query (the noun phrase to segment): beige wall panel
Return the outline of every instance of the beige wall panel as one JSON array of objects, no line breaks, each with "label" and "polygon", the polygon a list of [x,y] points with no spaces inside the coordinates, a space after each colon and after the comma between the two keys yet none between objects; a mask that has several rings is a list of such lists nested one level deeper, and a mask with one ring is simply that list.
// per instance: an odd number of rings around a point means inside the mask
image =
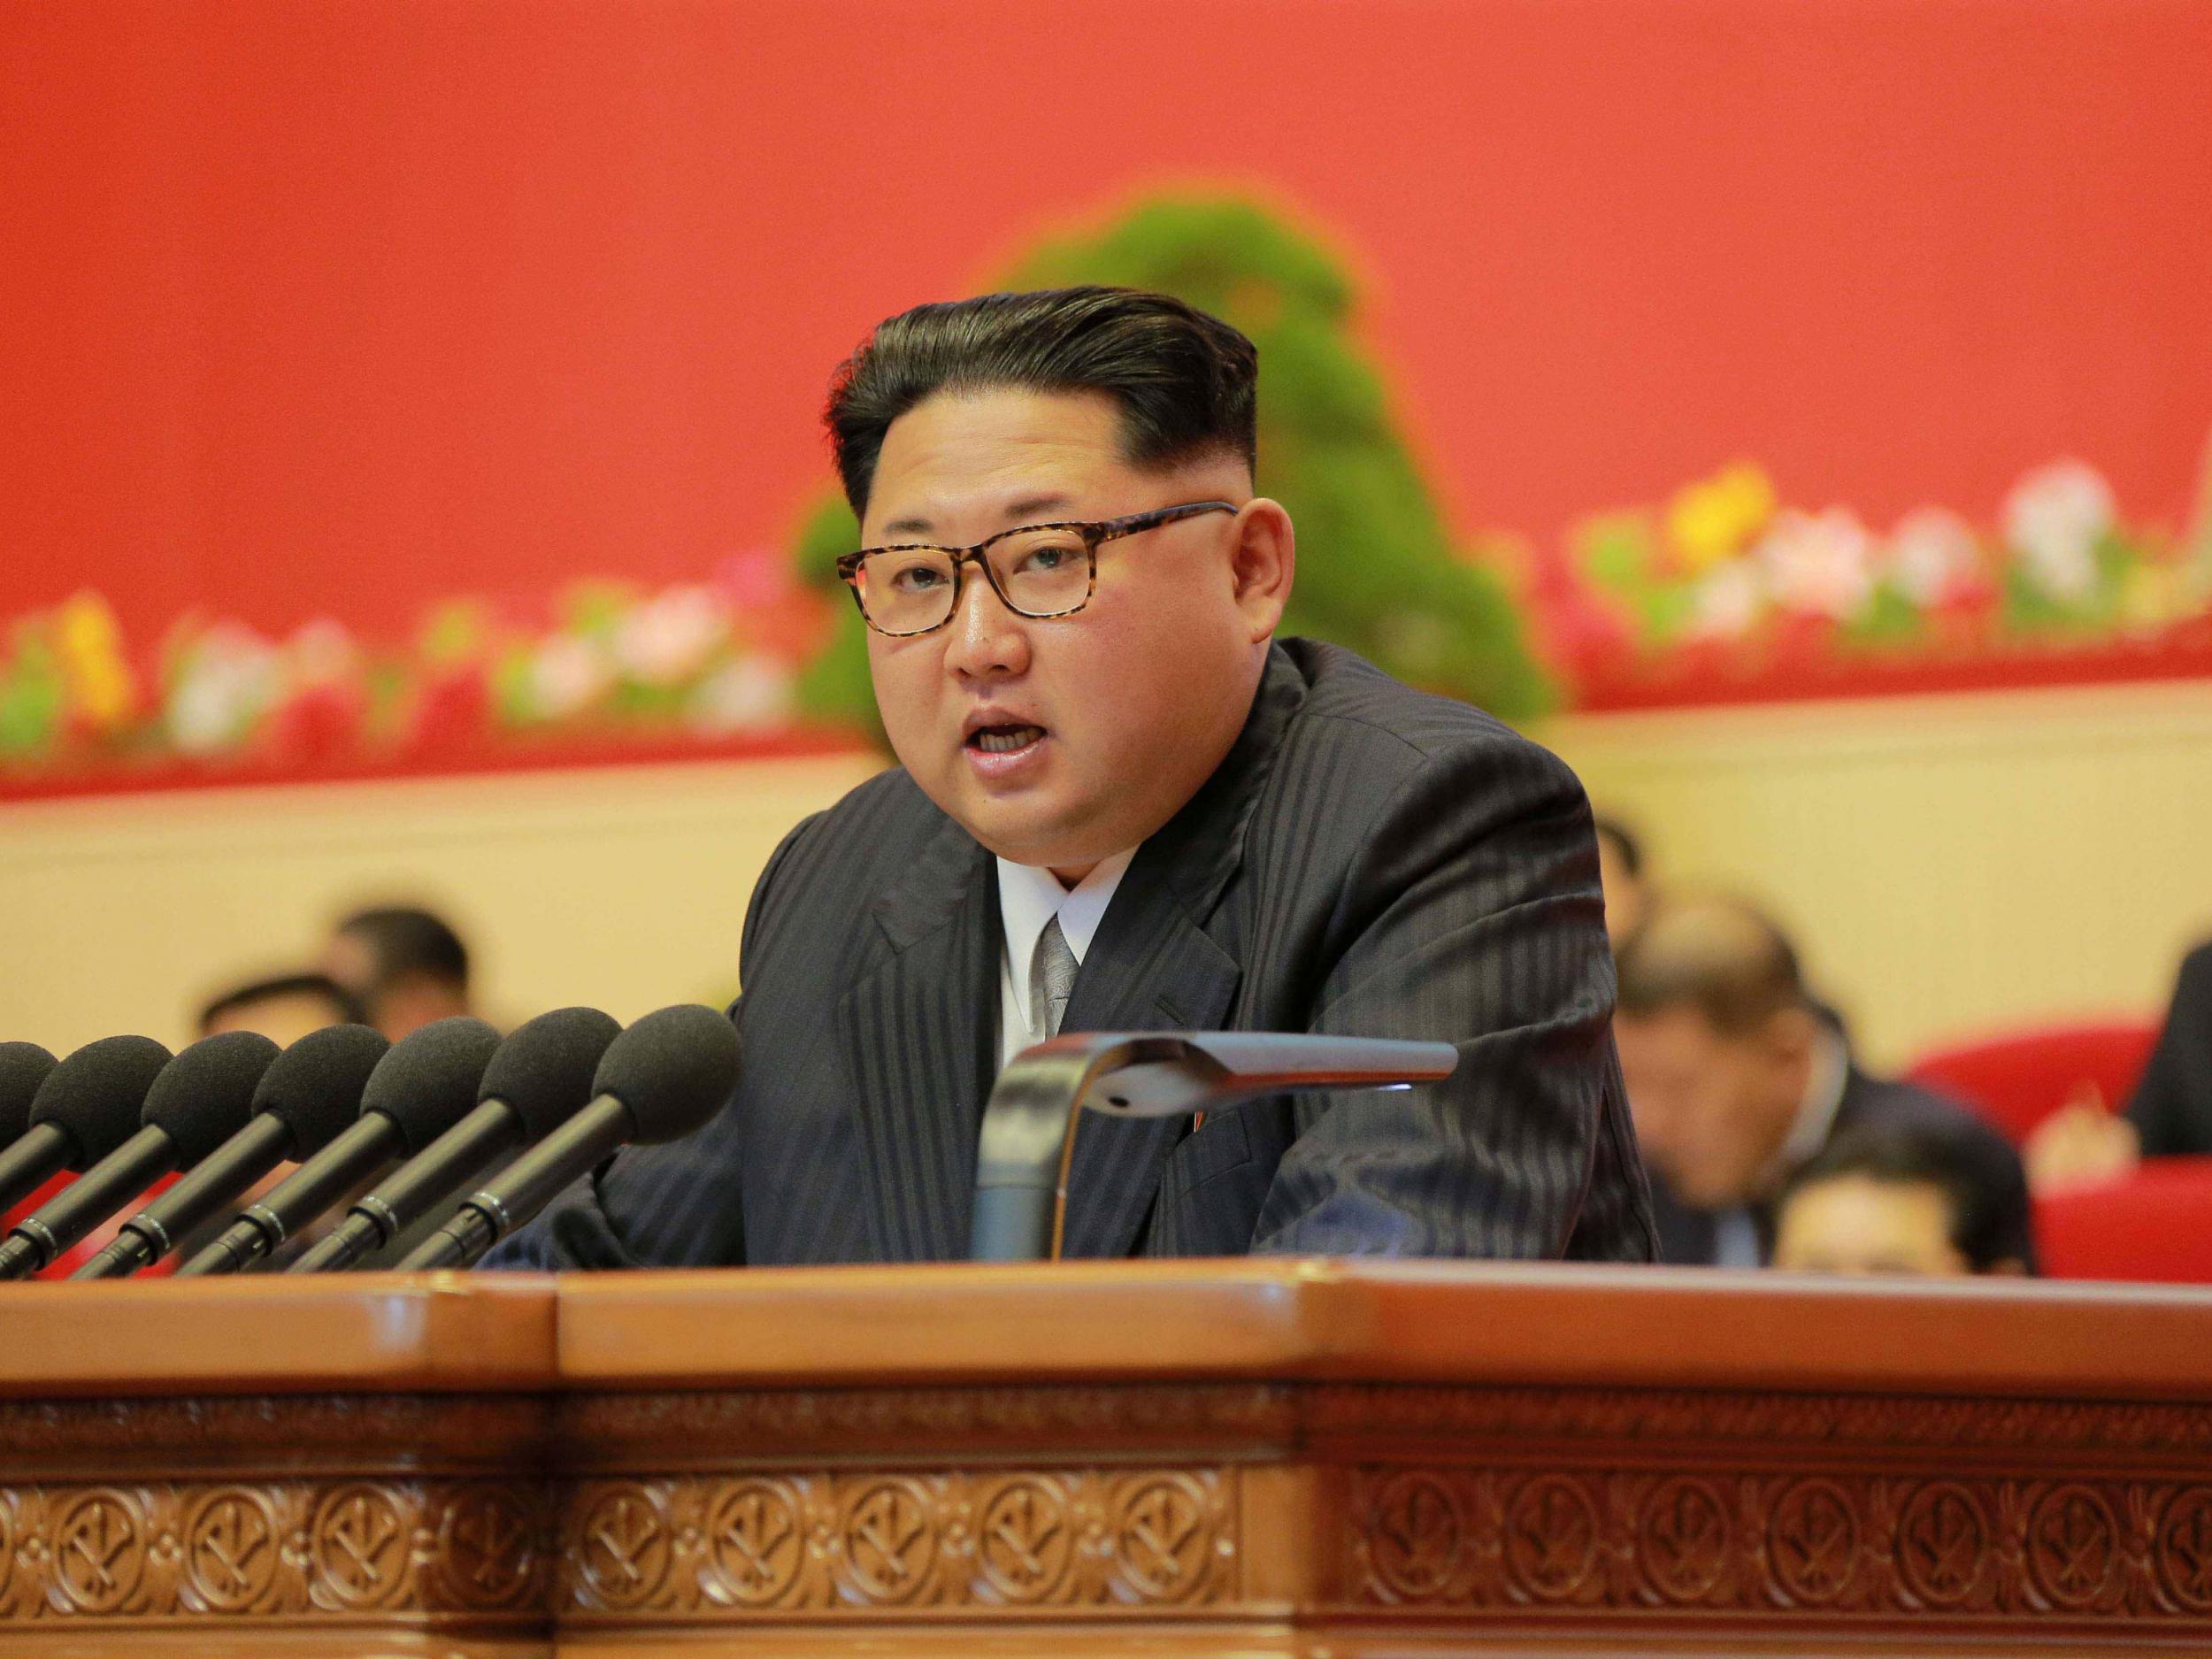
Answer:
[{"label": "beige wall panel", "polygon": [[[1770,903],[1802,938],[1812,972],[1849,1014],[1867,1056],[1886,1065],[1952,1035],[2042,1017],[2155,1010],[2185,943],[2212,932],[2212,686],[2159,687],[1557,720],[1538,733],[1574,763],[1600,803],[1638,822],[1668,879],[1740,888]],[[59,1050],[122,1028],[180,1041],[196,1001],[226,979],[301,959],[337,910],[361,899],[418,893],[449,910],[478,947],[489,1011],[509,1020],[563,1002],[595,1002],[626,1018],[670,1001],[724,997],[735,987],[740,925],[754,878],[784,832],[867,773],[871,761],[851,758],[116,798],[0,809],[0,1036],[28,1037]]]},{"label": "beige wall panel", "polygon": [[2184,946],[2212,928],[2212,686],[2168,685],[1563,719],[1540,733],[1577,768],[1598,804],[1639,826],[1663,880],[1737,889],[1770,905],[1799,936],[1812,976],[1850,1017],[1863,1053],[1891,1066],[1931,1044],[2040,1018],[2159,1012]]},{"label": "beige wall panel", "polygon": [[611,770],[388,784],[214,791],[16,806],[0,810],[0,936],[9,942],[0,990],[0,1035],[38,1041],[58,1052],[120,1029],[181,1041],[199,1000],[226,981],[303,961],[335,914],[360,901],[418,895],[451,916],[476,949],[487,1013],[506,1022],[565,1002],[600,1005],[625,1020],[669,1002],[726,998],[736,990],[741,922],[754,880],[785,832],[866,775],[874,763],[855,757],[824,760]]}]

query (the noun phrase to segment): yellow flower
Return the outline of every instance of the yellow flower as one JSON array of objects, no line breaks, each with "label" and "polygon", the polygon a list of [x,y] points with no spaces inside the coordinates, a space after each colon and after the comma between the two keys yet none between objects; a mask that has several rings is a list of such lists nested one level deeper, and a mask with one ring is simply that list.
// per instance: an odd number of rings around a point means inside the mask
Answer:
[{"label": "yellow flower", "polygon": [[1755,465],[1741,462],[1729,465],[1712,477],[1682,488],[1670,503],[1667,516],[1668,539],[1687,568],[1697,572],[1719,564],[1740,552],[1763,529],[1776,511],[1778,501],[1770,479]]},{"label": "yellow flower", "polygon": [[136,704],[135,681],[121,650],[121,631],[111,609],[99,594],[88,590],[72,596],[57,613],[55,641],[74,711],[96,731],[111,731],[127,722]]}]

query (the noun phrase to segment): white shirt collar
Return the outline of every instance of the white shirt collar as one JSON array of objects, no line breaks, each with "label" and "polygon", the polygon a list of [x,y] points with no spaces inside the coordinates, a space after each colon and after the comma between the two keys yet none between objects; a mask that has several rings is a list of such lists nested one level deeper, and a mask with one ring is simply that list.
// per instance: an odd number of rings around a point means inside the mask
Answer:
[{"label": "white shirt collar", "polygon": [[1037,942],[1048,924],[1057,915],[1064,936],[1079,964],[1082,962],[1116,889],[1135,853],[1133,848],[1100,862],[1074,889],[1066,889],[1048,869],[1017,864],[1002,858],[996,860],[1007,963],[1018,986],[1026,987]]}]

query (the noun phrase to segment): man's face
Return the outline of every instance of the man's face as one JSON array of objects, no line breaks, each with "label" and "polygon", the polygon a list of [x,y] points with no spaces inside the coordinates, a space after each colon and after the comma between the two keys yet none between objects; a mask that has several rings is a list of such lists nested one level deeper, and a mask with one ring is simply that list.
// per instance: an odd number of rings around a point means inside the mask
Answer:
[{"label": "man's face", "polygon": [[1684,1006],[1639,1016],[1617,1015],[1615,1033],[1640,1145],[1684,1202],[1696,1209],[1723,1208],[1747,1202],[1786,1137],[1806,1087],[1807,1064],[1803,1049],[1778,1023],[1745,1036],[1724,1035],[1695,1008]]},{"label": "man's face", "polygon": [[1933,1182],[1881,1180],[1855,1173],[1812,1182],[1794,1191],[1778,1217],[1774,1263],[1795,1271],[1849,1274],[1957,1275],[1970,1272],[1971,1265],[1951,1241],[1952,1213],[1947,1194]]},{"label": "man's face", "polygon": [[334,933],[325,943],[319,971],[357,997],[365,998],[374,987],[378,967],[373,950],[367,941],[349,932],[341,930]]},{"label": "man's face", "polygon": [[[1009,611],[971,563],[951,621],[933,633],[896,639],[869,632],[868,650],[878,706],[895,755],[930,798],[996,855],[1072,877],[1153,833],[1199,789],[1240,731],[1290,582],[1289,521],[1273,503],[1257,500],[1236,514],[1205,514],[1100,544],[1094,595],[1073,616],[1033,620]],[[1139,470],[1123,459],[1118,410],[1106,396],[997,389],[934,396],[891,423],[880,452],[862,526],[864,546],[910,541],[966,547],[1008,528],[1044,522],[1102,520],[1201,499],[1247,503],[1251,481],[1240,457],[1213,455],[1162,472]]]}]

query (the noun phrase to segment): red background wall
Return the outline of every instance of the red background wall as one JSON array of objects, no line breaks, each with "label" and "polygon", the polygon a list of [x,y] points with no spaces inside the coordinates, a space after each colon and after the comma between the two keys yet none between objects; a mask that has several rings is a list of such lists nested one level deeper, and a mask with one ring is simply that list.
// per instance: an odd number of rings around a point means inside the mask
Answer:
[{"label": "red background wall", "polygon": [[2192,496],[2212,405],[2212,8],[2193,0],[1127,0],[764,4],[8,0],[0,27],[0,615],[98,586],[135,636],[198,604],[278,629],[319,613],[395,630],[442,594],[539,592],[573,574],[681,577],[735,548],[778,538],[827,472],[813,419],[829,369],[879,315],[972,288],[1035,233],[1165,181],[1256,187],[1334,233],[1371,280],[1370,335],[1460,522],[1551,534],[1585,509],[1655,497],[1732,455],[1760,457],[1796,501],[1847,500],[1878,521],[1930,499],[1984,517],[2024,467],[2070,452],[2105,469],[2131,518],[2177,519]]}]

